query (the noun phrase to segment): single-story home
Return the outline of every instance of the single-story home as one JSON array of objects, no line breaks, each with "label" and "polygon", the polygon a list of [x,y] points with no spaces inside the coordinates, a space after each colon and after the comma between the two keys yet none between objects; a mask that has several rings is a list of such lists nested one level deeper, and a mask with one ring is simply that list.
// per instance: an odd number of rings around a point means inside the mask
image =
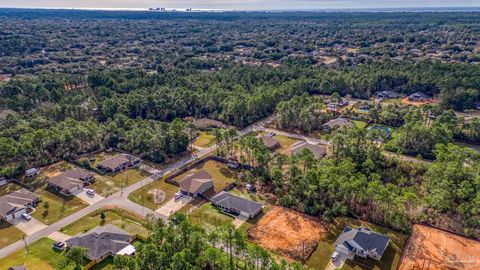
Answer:
[{"label": "single-story home", "polygon": [[184,194],[189,196],[196,197],[203,194],[207,191],[213,188],[213,179],[211,175],[204,170],[201,170],[197,172],[186,176],[179,182],[180,191]]},{"label": "single-story home", "polygon": [[12,266],[7,269],[9,270],[26,270],[28,269],[24,266]]},{"label": "single-story home", "polygon": [[352,127],[356,125],[349,119],[340,117],[329,121],[323,125],[321,126],[324,128],[331,131],[332,130],[345,127]]},{"label": "single-story home", "polygon": [[348,100],[344,99],[340,100],[342,101],[336,102],[330,102],[326,105],[327,111],[336,111],[341,108],[347,106],[349,104]]},{"label": "single-story home", "polygon": [[141,163],[141,159],[137,157],[127,154],[122,153],[106,159],[100,162],[97,166],[98,169],[104,171],[112,173],[114,173],[130,167],[133,167],[138,165]]},{"label": "single-story home", "polygon": [[210,199],[212,205],[227,213],[235,215],[240,215],[249,218],[253,218],[259,214],[263,210],[263,206],[261,204],[251,200],[245,199],[224,191],[222,191]]},{"label": "single-story home", "polygon": [[82,169],[71,169],[60,174],[52,177],[48,179],[48,184],[49,186],[66,195],[70,195],[75,192],[86,186],[90,185],[95,179],[94,174],[86,170]]},{"label": "single-story home", "polygon": [[260,138],[264,145],[269,149],[273,151],[274,150],[280,147],[280,142],[274,138],[267,136],[263,136]]},{"label": "single-story home", "polygon": [[374,259],[380,261],[389,243],[389,237],[375,232],[367,228],[361,227],[357,228],[353,228],[346,226],[342,233],[334,243],[335,251],[345,256],[349,259],[353,259],[355,256],[359,256],[363,258],[369,257]]},{"label": "single-story home", "polygon": [[133,236],[117,227],[110,224],[102,226],[98,226],[85,233],[78,234],[78,235],[67,240],[66,243],[67,247],[78,247],[87,249],[87,258],[96,263],[100,262],[109,256],[122,255],[133,255],[135,252],[135,247],[131,243],[133,240]]},{"label": "single-story home", "polygon": [[28,209],[34,207],[38,204],[39,200],[38,196],[32,192],[26,189],[21,189],[0,197],[0,219],[6,221],[11,221],[17,218],[21,217],[22,214],[27,213]]},{"label": "single-story home", "polygon": [[290,151],[292,155],[295,155],[300,153],[305,149],[307,149],[312,152],[316,159],[320,159],[326,155],[326,147],[321,145],[316,145],[308,143],[305,141],[300,141],[295,143],[290,147]]},{"label": "single-story home", "polygon": [[377,92],[376,95],[377,98],[380,99],[395,99],[400,97],[402,96],[398,93],[393,91],[386,90],[386,91]]},{"label": "single-story home", "polygon": [[32,177],[39,174],[40,173],[39,169],[35,168],[31,168],[25,171],[25,175],[28,177]]},{"label": "single-story home", "polygon": [[421,102],[428,101],[432,98],[431,97],[421,92],[418,92],[413,94],[409,96],[408,95],[408,100],[414,102]]}]

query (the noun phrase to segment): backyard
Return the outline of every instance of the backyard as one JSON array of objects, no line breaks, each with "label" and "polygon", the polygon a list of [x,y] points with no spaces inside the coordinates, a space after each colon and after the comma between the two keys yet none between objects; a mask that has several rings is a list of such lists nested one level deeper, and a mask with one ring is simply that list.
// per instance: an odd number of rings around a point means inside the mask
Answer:
[{"label": "backyard", "polygon": [[407,236],[379,226],[356,219],[345,217],[337,217],[333,222],[328,224],[327,231],[320,240],[316,249],[311,255],[305,264],[313,269],[323,270],[327,265],[334,250],[334,246],[333,245],[337,238],[343,230],[345,226],[359,227],[360,226],[366,227],[390,237],[390,243],[385,252],[380,263],[371,259],[362,259],[348,260],[344,265],[342,269],[348,270],[353,269],[366,269],[389,270],[393,270],[397,268]]},{"label": "backyard", "polygon": [[207,147],[212,145],[215,141],[215,137],[211,132],[205,131],[201,131],[200,130],[199,135],[195,141],[192,143],[196,146],[201,147]]},{"label": "backyard", "polygon": [[12,183],[9,183],[0,187],[0,196],[6,195],[13,192],[18,190],[22,188],[20,185],[16,184],[11,182]]},{"label": "backyard", "polygon": [[[147,230],[143,225],[143,219],[135,214],[129,212],[122,209],[114,208],[98,210],[66,226],[61,229],[61,232],[73,236],[79,233],[82,233],[101,225],[110,224],[114,225],[124,230],[133,235],[137,234],[146,238],[147,234]],[[105,214],[105,218],[102,222],[101,215],[101,211]]]},{"label": "backyard", "polygon": [[295,139],[287,136],[281,135],[275,135],[273,138],[279,141],[280,145],[280,148],[281,149],[277,150],[283,154],[289,154],[290,152],[290,146],[299,141]]},{"label": "backyard", "polygon": [[193,211],[189,216],[191,221],[201,226],[207,230],[212,230],[219,226],[231,223],[234,219],[233,217],[222,213],[218,210],[210,203],[206,203],[201,206]]},{"label": "backyard", "polygon": [[40,197],[41,201],[34,212],[32,214],[33,217],[43,223],[49,225],[54,223],[87,206],[83,201],[75,197],[63,197],[62,195],[55,193],[55,194],[47,190],[43,189],[39,189],[34,192]]},{"label": "backyard", "polygon": [[0,221],[0,248],[2,248],[8,245],[21,239],[23,235],[23,232],[18,229],[14,226],[9,223],[4,221]]}]

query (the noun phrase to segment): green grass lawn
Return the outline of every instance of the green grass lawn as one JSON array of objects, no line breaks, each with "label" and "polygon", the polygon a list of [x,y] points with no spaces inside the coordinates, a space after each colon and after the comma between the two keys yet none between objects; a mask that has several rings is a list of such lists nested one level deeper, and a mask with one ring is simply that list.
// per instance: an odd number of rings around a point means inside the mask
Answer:
[{"label": "green grass lawn", "polygon": [[122,172],[115,174],[100,175],[96,175],[96,179],[94,183],[90,186],[99,194],[105,196],[110,195],[118,191],[123,187],[127,187],[151,175],[137,168],[132,168]]},{"label": "green grass lawn", "polygon": [[354,123],[357,128],[364,129],[368,124],[368,123],[361,121],[355,120],[351,121]]},{"label": "green grass lawn", "polygon": [[191,221],[203,227],[207,230],[212,230],[221,225],[227,224],[232,222],[235,218],[222,213],[215,208],[211,203],[206,203],[192,212],[189,216]]},{"label": "green grass lawn", "polygon": [[327,265],[334,250],[333,244],[340,234],[346,225],[356,227],[363,226],[390,237],[390,243],[380,263],[372,259],[356,259],[352,261],[348,260],[342,269],[365,269],[392,270],[396,269],[400,259],[402,251],[407,239],[407,236],[379,226],[356,219],[344,217],[339,217],[329,224],[329,233],[322,239],[321,239],[316,250],[311,255],[306,264],[313,269],[323,270]]},{"label": "green grass lawn", "polygon": [[0,270],[7,270],[11,266],[25,265],[27,269],[42,270],[58,269],[67,270],[73,269],[73,265],[64,267],[64,255],[65,251],[60,252],[56,251],[51,247],[54,241],[48,238],[43,238],[27,246],[29,250],[29,254],[27,258],[27,252],[25,248],[17,251],[1,259],[0,260]]},{"label": "green grass lawn", "polygon": [[[79,233],[82,233],[101,225],[107,224],[111,224],[116,226],[126,231],[131,234],[137,234],[147,238],[147,231],[144,227],[142,218],[134,214],[124,210],[115,208],[116,209],[110,209],[98,210],[72,223],[61,229],[63,233],[73,236]],[[105,213],[106,217],[103,223],[100,217],[100,213],[103,211]]]},{"label": "green grass lawn", "polygon": [[299,141],[297,139],[291,138],[287,136],[281,135],[275,135],[273,138],[279,141],[280,145],[280,147],[279,151],[284,154],[286,154],[290,152],[290,146]]},{"label": "green grass lawn", "polygon": [[229,169],[227,165],[213,160],[209,160],[209,161],[202,163],[196,167],[179,176],[174,179],[177,181],[181,181],[185,176],[189,174],[194,173],[200,170],[204,170],[212,176],[214,184],[214,189],[216,193],[222,190],[229,185],[234,182],[237,176],[236,172],[230,169]]},{"label": "green grass lawn", "polygon": [[94,168],[102,161],[119,153],[116,152],[101,152],[92,156],[87,157],[88,160],[90,160],[91,167]]},{"label": "green grass lawn", "polygon": [[15,183],[12,182],[0,187],[0,196],[6,195],[13,192],[18,190],[22,188],[21,186]]},{"label": "green grass lawn", "polygon": [[[54,223],[70,215],[75,212],[80,210],[88,205],[81,200],[73,196],[69,197],[64,197],[59,194],[50,192],[50,191],[42,189],[38,189],[35,193],[39,196],[41,201],[34,212],[32,214],[33,217],[43,223],[49,225]],[[45,209],[45,203],[48,202],[49,207]]]},{"label": "green grass lawn", "polygon": [[8,245],[21,239],[23,235],[23,232],[18,229],[14,226],[9,223],[4,221],[0,221],[0,248],[2,248]]},{"label": "green grass lawn", "polygon": [[200,130],[199,135],[195,141],[192,143],[196,146],[201,147],[207,147],[213,145],[215,141],[215,136],[210,132],[201,131]]},{"label": "green grass lawn", "polygon": [[[142,195],[143,197],[143,205],[148,208],[153,210],[157,209],[168,201],[173,198],[174,194],[178,192],[179,188],[172,184],[166,183],[164,177],[147,185],[131,193],[128,198],[133,202],[142,205]],[[154,189],[159,189],[165,192],[165,200],[160,204],[156,204],[153,199],[152,195],[148,193],[150,191]]]}]

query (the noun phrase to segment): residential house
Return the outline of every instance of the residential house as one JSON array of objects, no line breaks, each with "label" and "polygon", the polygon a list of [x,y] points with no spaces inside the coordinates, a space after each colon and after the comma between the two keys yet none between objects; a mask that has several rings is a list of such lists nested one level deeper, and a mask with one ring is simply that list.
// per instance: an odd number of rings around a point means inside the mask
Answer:
[{"label": "residential house", "polygon": [[28,177],[32,177],[38,175],[40,171],[38,170],[40,169],[35,168],[31,168],[25,171],[25,175]]},{"label": "residential house", "polygon": [[408,95],[408,100],[412,102],[420,102],[429,101],[431,99],[430,96],[427,95],[421,92],[418,92],[413,94],[409,96]]},{"label": "residential house", "polygon": [[330,102],[326,105],[327,111],[336,111],[348,105],[349,104],[348,100],[344,99],[340,100],[342,101],[334,102]]},{"label": "residential house", "polygon": [[0,220],[11,221],[17,218],[21,217],[22,214],[27,213],[29,208],[33,208],[37,205],[39,201],[39,197],[35,194],[31,192],[26,189],[21,189],[0,197]]},{"label": "residential house", "polygon": [[272,151],[280,147],[280,142],[274,138],[267,136],[263,136],[260,138],[263,143],[266,147]]},{"label": "residential house", "polygon": [[86,170],[82,169],[72,169],[62,173],[59,175],[51,177],[48,181],[49,186],[66,195],[70,195],[80,190],[84,187],[90,185],[95,179],[94,174]]},{"label": "residential house", "polygon": [[67,240],[66,243],[67,247],[78,247],[87,249],[87,258],[92,261],[98,263],[110,256],[121,255],[133,255],[135,252],[135,247],[131,243],[133,240],[133,236],[117,227],[110,224],[102,226],[98,226],[85,233],[78,234],[78,235]]},{"label": "residential house", "polygon": [[6,185],[8,182],[8,180],[4,177],[0,177],[0,186]]},{"label": "residential house", "polygon": [[384,91],[378,92],[376,93],[376,97],[379,99],[394,99],[399,98],[402,96],[398,93],[393,91],[386,90],[388,91]]},{"label": "residential house", "polygon": [[9,270],[26,270],[28,269],[24,266],[12,266],[7,269]]},{"label": "residential house", "polygon": [[141,163],[141,159],[137,157],[127,154],[122,153],[106,159],[100,162],[97,166],[98,169],[106,172],[113,173],[118,172],[122,170],[127,168],[136,166],[140,164]]},{"label": "residential house", "polygon": [[353,228],[346,226],[342,233],[334,243],[335,251],[345,256],[349,259],[353,259],[356,255],[357,256],[364,258],[370,257],[378,261],[380,261],[389,243],[389,237],[375,232],[367,228],[361,227],[357,228]]},{"label": "residential house", "polygon": [[220,209],[220,210],[229,214],[238,215],[248,218],[253,218],[259,214],[263,209],[262,204],[256,202],[251,200],[245,199],[224,191],[222,191],[210,199],[211,203],[216,207]]},{"label": "residential house", "polygon": [[339,117],[341,118],[333,119],[326,123],[322,126],[323,128],[331,131],[332,130],[341,128],[346,127],[352,127],[355,125],[350,119]]},{"label": "residential house", "polygon": [[300,141],[295,143],[290,147],[290,151],[292,155],[295,155],[300,153],[305,149],[307,149],[312,152],[316,159],[320,159],[326,155],[326,147],[321,145],[316,145],[308,143],[305,141]]},{"label": "residential house", "polygon": [[207,190],[213,189],[213,179],[211,175],[203,170],[198,171],[198,172],[185,176],[179,183],[180,190],[183,194],[197,198],[196,197],[203,195]]}]

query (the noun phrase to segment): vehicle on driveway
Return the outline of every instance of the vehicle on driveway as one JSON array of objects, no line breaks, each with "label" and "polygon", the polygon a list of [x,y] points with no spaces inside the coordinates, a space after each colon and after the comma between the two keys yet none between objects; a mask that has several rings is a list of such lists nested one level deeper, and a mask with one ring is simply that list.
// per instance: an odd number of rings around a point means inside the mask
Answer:
[{"label": "vehicle on driveway", "polygon": [[182,196],[183,198],[183,193],[179,192],[177,192],[176,194],[175,192],[174,199],[175,201],[179,200]]},{"label": "vehicle on driveway", "polygon": [[96,195],[95,194],[95,191],[92,189],[87,189],[85,190],[87,195],[92,196]]},{"label": "vehicle on driveway", "polygon": [[53,249],[57,250],[61,250],[65,249],[66,245],[64,242],[56,241],[58,242],[53,243],[52,245]]},{"label": "vehicle on driveway", "polygon": [[27,213],[22,214],[21,216],[23,219],[28,221],[32,219],[31,215]]},{"label": "vehicle on driveway", "polygon": [[340,253],[336,251],[334,251],[331,257],[331,258],[333,262],[337,261],[340,256]]}]

